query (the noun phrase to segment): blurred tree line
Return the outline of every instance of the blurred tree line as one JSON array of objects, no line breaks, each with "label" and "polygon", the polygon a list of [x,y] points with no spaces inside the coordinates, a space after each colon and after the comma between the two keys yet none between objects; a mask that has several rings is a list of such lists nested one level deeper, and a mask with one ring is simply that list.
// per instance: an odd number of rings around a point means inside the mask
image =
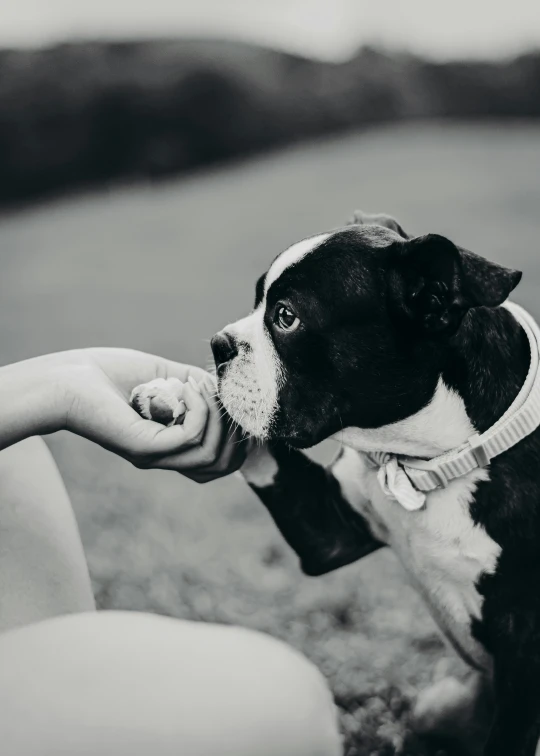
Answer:
[{"label": "blurred tree line", "polygon": [[510,61],[491,63],[433,63],[410,55],[389,54],[367,48],[346,63],[330,64],[235,42],[166,41],[62,44],[48,49],[0,51],[0,202],[19,201],[80,185],[140,177],[158,177],[245,155],[291,141],[396,120],[418,118],[528,118],[540,116],[540,53],[531,53]]}]

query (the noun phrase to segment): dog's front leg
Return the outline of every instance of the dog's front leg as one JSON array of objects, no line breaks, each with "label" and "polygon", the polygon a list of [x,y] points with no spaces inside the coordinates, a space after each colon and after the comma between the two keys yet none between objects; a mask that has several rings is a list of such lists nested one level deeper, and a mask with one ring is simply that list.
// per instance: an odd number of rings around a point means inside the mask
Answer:
[{"label": "dog's front leg", "polygon": [[306,574],[314,576],[329,572],[357,560],[384,545],[375,538],[363,516],[353,509],[332,468],[326,468],[314,462],[300,452],[280,443],[261,445],[253,449],[241,471],[248,483],[265,505],[285,539],[300,558],[301,566]]}]

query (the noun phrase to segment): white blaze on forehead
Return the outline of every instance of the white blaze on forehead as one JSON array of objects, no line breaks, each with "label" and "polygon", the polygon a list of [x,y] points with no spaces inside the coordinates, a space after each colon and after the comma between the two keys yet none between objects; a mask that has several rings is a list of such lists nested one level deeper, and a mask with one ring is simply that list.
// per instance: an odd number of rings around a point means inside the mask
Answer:
[{"label": "white blaze on forehead", "polygon": [[294,244],[278,256],[271,266],[266,276],[265,283],[265,295],[270,287],[282,274],[286,269],[297,263],[307,255],[312,252],[331,236],[329,232],[308,238]]}]

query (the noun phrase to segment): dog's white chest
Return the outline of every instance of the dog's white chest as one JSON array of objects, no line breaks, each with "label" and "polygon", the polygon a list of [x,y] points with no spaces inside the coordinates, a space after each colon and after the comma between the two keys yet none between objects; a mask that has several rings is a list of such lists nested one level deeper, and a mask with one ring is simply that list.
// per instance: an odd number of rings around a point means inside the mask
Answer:
[{"label": "dog's white chest", "polygon": [[475,524],[470,515],[469,506],[478,482],[489,477],[486,470],[477,470],[452,482],[447,488],[429,493],[424,509],[412,512],[406,511],[398,502],[384,494],[377,479],[377,471],[362,453],[348,449],[333,468],[349,501],[368,520],[375,536],[392,547],[404,566],[412,582],[424,598],[441,628],[466,660],[482,667],[490,665],[486,653],[471,635],[471,619],[480,617],[482,600],[476,589],[476,582],[482,573],[494,571],[501,548],[490,538],[482,527]]}]

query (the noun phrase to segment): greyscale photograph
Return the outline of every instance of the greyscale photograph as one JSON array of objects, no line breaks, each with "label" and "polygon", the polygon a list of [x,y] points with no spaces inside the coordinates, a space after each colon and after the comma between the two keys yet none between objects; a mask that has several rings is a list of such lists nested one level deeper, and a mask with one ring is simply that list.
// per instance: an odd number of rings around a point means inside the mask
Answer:
[{"label": "greyscale photograph", "polygon": [[540,289],[540,5],[535,0],[430,2],[426,0],[152,0],[4,0],[0,7],[0,756],[540,756]]}]

